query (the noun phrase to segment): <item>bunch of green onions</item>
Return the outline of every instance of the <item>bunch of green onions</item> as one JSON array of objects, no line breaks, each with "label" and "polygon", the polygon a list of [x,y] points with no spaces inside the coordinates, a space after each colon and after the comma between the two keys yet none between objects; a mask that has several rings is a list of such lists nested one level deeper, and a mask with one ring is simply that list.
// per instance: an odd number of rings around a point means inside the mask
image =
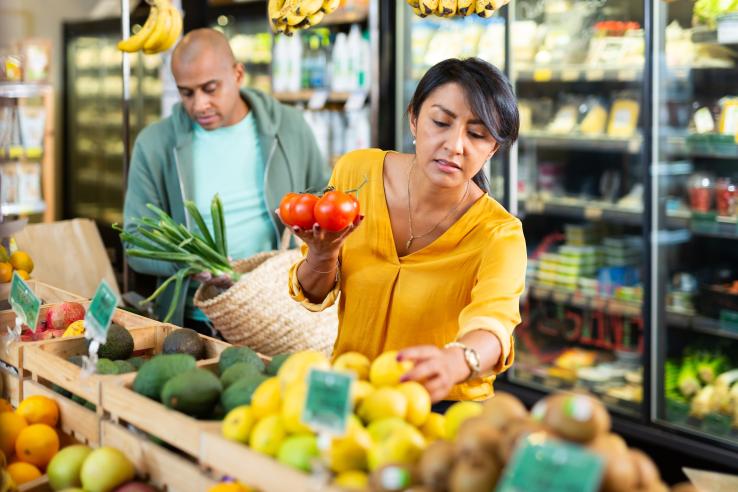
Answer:
[{"label": "bunch of green onions", "polygon": [[153,301],[174,281],[175,287],[172,302],[163,321],[168,322],[173,315],[184,281],[188,276],[209,271],[213,277],[227,275],[236,283],[241,275],[231,267],[227,252],[227,245],[223,207],[219,195],[215,194],[211,203],[213,233],[212,236],[194,202],[186,200],[185,205],[199,232],[189,230],[185,225],[176,223],[166,212],[151,204],[147,204],[147,208],[155,213],[158,219],[150,217],[135,218],[132,222],[135,226],[135,232],[127,232],[116,223],[112,227],[119,232],[121,240],[133,248],[125,250],[127,255],[155,260],[173,262],[181,265],[178,271],[162,283],[150,297],[141,302],[143,304]]}]

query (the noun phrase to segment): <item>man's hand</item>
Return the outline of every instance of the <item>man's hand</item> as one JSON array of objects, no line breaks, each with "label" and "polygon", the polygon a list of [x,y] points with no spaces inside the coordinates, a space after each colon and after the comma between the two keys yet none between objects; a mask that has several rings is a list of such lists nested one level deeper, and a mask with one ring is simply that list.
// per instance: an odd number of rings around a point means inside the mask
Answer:
[{"label": "man's hand", "polygon": [[207,286],[214,286],[223,290],[226,290],[232,286],[233,282],[230,276],[223,274],[217,276],[213,276],[211,272],[205,271],[191,276],[192,279],[203,284]]}]

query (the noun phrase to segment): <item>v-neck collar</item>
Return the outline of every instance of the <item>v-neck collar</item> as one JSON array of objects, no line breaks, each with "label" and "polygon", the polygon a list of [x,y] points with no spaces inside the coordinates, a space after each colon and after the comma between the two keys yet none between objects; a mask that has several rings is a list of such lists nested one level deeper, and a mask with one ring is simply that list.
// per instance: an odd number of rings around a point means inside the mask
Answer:
[{"label": "v-neck collar", "polygon": [[399,257],[394,236],[385,187],[384,178],[384,168],[387,156],[391,153],[399,153],[395,151],[385,151],[378,173],[378,179],[374,180],[379,185],[382,198],[383,212],[386,218],[385,225],[388,229],[387,234],[393,254],[393,260],[400,264],[405,261],[421,255],[442,243],[446,236],[466,222],[476,208],[484,201],[486,194],[484,194],[479,198],[447,229],[438,237],[430,243],[418,250]]}]

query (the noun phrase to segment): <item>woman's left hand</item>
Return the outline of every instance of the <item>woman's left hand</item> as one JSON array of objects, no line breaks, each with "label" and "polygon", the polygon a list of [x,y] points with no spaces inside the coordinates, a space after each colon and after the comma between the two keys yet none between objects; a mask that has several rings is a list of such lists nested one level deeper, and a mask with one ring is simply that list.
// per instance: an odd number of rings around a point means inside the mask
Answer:
[{"label": "woman's left hand", "polygon": [[401,382],[416,381],[425,386],[434,403],[445,399],[454,385],[465,380],[468,376],[470,371],[465,361],[462,350],[458,348],[443,349],[430,345],[407,348],[399,352],[398,360],[408,360],[414,362],[414,368],[408,372],[402,377]]}]

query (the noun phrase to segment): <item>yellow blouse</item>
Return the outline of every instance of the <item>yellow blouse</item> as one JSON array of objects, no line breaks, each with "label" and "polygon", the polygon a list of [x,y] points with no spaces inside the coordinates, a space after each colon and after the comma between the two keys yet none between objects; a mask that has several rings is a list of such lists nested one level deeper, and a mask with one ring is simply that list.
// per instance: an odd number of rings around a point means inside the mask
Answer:
[{"label": "yellow blouse", "polygon": [[488,330],[500,340],[502,356],[490,375],[455,386],[448,398],[454,400],[482,400],[492,396],[494,376],[510,367],[514,359],[513,329],[520,322],[519,297],[523,293],[527,256],[521,222],[488,195],[477,200],[460,219],[431,244],[409,255],[397,257],[384,190],[383,169],[386,151],[369,149],[352,152],[342,157],[334,169],[330,184],[341,190],[355,189],[367,178],[369,183],[359,191],[360,210],[366,217],[360,227],[345,241],[341,255],[341,267],[336,287],[319,306],[306,299],[297,278],[298,263],[292,267],[290,275],[290,295],[312,312],[324,309],[339,299],[339,327],[333,357],[349,351],[357,351],[372,359],[385,351],[430,344],[441,347],[474,330]]}]

